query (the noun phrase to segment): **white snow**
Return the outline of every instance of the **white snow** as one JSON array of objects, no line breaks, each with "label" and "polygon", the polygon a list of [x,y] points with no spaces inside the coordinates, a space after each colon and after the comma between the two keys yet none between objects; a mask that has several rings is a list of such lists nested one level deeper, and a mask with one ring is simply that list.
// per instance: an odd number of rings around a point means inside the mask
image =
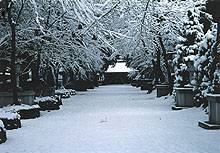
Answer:
[{"label": "white snow", "polygon": [[68,94],[75,95],[76,93],[76,91],[72,89],[67,89],[63,88],[61,89],[55,90],[55,94]]},{"label": "white snow", "polygon": [[37,108],[40,108],[39,105],[32,105],[20,104],[22,105],[17,105],[7,106],[0,109],[7,112],[18,112],[20,110],[25,110]]},{"label": "white snow", "polygon": [[125,62],[118,62],[114,65],[116,66],[110,66],[106,72],[109,73],[115,72],[113,73],[122,72],[130,72],[135,70],[132,69],[127,67]]},{"label": "white snow", "polygon": [[220,94],[207,94],[207,96],[212,97],[217,97],[215,98],[220,97]]},{"label": "white snow", "polygon": [[194,55],[189,55],[186,57],[184,57],[184,60],[187,61],[194,61],[194,60],[196,56]]},{"label": "white snow", "polygon": [[172,111],[171,107],[173,100],[171,97],[163,98],[157,98],[154,90],[152,94],[147,94],[139,89],[128,85],[113,85],[111,86],[103,86],[87,92],[80,92],[75,96],[64,100],[62,108],[58,111],[42,112],[40,118],[33,120],[26,120],[22,121],[22,128],[15,130],[7,131],[7,135],[8,139],[6,143],[0,145],[0,153],[89,153],[175,153],[219,153],[220,130],[206,130],[198,127],[198,121],[205,121],[209,118],[201,108],[194,108],[177,111]]},{"label": "white snow", "polygon": [[54,97],[46,96],[44,97],[36,97],[34,101],[36,103],[42,102],[53,101],[57,101]]},{"label": "white snow", "polygon": [[0,128],[4,128],[4,125],[2,121],[0,119]]},{"label": "white snow", "polygon": [[5,111],[1,109],[0,110],[0,118],[3,119],[7,119],[11,120],[16,119],[20,119],[20,115],[18,113],[9,111]]}]

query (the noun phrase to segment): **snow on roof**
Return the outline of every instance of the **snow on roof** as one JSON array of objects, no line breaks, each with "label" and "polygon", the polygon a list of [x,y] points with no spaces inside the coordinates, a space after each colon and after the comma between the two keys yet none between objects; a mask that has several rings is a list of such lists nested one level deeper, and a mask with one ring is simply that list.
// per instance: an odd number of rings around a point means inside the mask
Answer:
[{"label": "snow on roof", "polygon": [[105,72],[110,73],[115,72],[113,73],[122,72],[130,72],[135,70],[132,69],[127,67],[125,62],[118,62],[114,65],[116,66],[109,66],[108,70]]}]

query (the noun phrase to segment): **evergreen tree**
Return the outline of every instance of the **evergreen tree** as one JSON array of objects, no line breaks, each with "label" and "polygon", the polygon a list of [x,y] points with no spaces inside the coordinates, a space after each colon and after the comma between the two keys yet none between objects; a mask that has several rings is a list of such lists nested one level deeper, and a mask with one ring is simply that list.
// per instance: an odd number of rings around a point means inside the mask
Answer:
[{"label": "evergreen tree", "polygon": [[182,35],[179,39],[178,45],[176,45],[176,52],[177,54],[174,60],[175,72],[175,86],[182,87],[183,87],[188,84],[190,84],[190,76],[189,69],[190,63],[194,58],[194,56],[198,53],[199,47],[198,43],[203,39],[204,35],[203,30],[203,26],[199,21],[199,14],[194,10],[188,10],[187,16],[188,18],[184,23],[183,32],[182,30]]}]

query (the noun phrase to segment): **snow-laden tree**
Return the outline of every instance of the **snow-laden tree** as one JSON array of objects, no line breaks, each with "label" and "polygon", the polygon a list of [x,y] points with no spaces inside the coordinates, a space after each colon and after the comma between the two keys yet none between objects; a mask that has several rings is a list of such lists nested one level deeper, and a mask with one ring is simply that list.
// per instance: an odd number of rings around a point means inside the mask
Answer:
[{"label": "snow-laden tree", "polygon": [[[170,63],[167,58],[167,52],[174,52],[176,45],[178,41],[177,37],[181,36],[182,28],[184,24],[184,20],[187,16],[187,10],[192,9],[196,6],[195,5],[201,4],[205,1],[203,0],[195,2],[191,0],[183,1],[172,1],[162,0],[160,1],[149,1],[149,4],[145,3],[145,5],[141,7],[137,13],[138,18],[137,18],[130,27],[131,30],[126,34],[133,39],[128,39],[127,38],[128,42],[125,46],[131,50],[129,54],[131,58],[131,66],[141,71],[150,68],[152,69],[152,62],[156,63],[156,67],[153,68],[161,71],[156,71],[156,73],[161,72],[154,76],[161,76],[162,82],[165,81],[172,82],[171,75],[172,70],[169,70]],[[164,74],[168,74],[164,79]]]},{"label": "snow-laden tree", "polygon": [[[172,74],[171,64],[167,56],[167,52],[178,52],[175,62],[178,74],[184,68],[189,57],[198,53],[198,62],[202,57],[199,51],[203,38],[208,37],[207,31],[214,32],[209,27],[205,27],[202,18],[198,8],[204,8],[205,0],[142,0],[56,0],[12,0],[8,0],[12,5],[11,16],[16,19],[19,15],[19,20],[15,20],[16,22],[15,30],[16,34],[16,63],[22,63],[22,68],[18,75],[21,79],[23,75],[32,71],[36,82],[42,77],[46,80],[50,80],[50,78],[57,80],[59,71],[62,68],[71,79],[66,81],[81,79],[90,79],[95,74],[99,72],[103,72],[109,65],[115,62],[117,57],[121,55],[126,59],[129,66],[137,69],[141,73],[149,72],[154,75],[156,82],[168,82],[172,84],[171,72]],[[1,19],[0,50],[1,58],[10,60],[11,39],[10,26],[7,18]],[[181,80],[176,81],[182,86],[186,83],[181,83]],[[47,73],[53,73],[49,78]],[[153,77],[153,76],[147,73],[148,77]],[[177,74],[178,80],[182,78]]]},{"label": "snow-laden tree", "polygon": [[[188,20],[186,20],[184,29],[183,34],[184,37],[180,37],[179,42],[176,47],[177,51],[177,55],[175,59],[176,71],[176,86],[180,86],[182,87],[190,83],[194,86],[194,92],[196,92],[195,98],[198,104],[202,104],[203,103],[207,104],[207,98],[206,100],[207,93],[213,92],[213,90],[218,84],[218,65],[216,61],[216,56],[217,50],[216,46],[217,40],[217,24],[213,23],[213,19],[211,15],[206,12],[205,4],[204,6],[202,2],[201,5],[197,4],[195,8],[189,10],[188,16]],[[193,72],[189,73],[190,68],[194,66],[193,70],[195,72],[193,77]]]},{"label": "snow-laden tree", "polygon": [[196,69],[195,75],[195,79],[193,83],[195,87],[194,91],[195,90],[197,92],[196,99],[199,103],[204,103],[206,100],[207,93],[209,93],[212,89],[212,81],[214,77],[214,73],[210,71],[212,71],[213,56],[213,52],[214,46],[216,42],[217,29],[216,24],[212,23],[208,14],[205,14],[206,20],[209,20],[210,24],[209,23],[210,27],[208,30],[205,34],[201,42],[199,44],[198,42],[199,48],[199,50],[194,60],[194,65]]},{"label": "snow-laden tree", "polygon": [[188,18],[189,19],[185,20],[182,34],[184,34],[180,37],[179,38],[179,42],[176,46],[176,48],[177,54],[175,58],[174,63],[176,69],[175,73],[176,73],[175,85],[180,87],[184,87],[185,85],[190,84],[190,72],[188,71],[190,64],[190,62],[193,62],[193,57],[198,53],[199,47],[198,43],[203,40],[204,34],[203,30],[203,26],[199,21],[199,14],[193,10],[188,10],[188,15],[187,13]]},{"label": "snow-laden tree", "polygon": [[[29,0],[25,1],[21,0],[12,1],[8,0],[11,12],[7,12],[6,17],[10,13],[10,18],[20,18],[13,21],[14,28],[14,32],[16,35],[16,40],[11,42],[16,43],[16,53],[13,53],[15,66],[19,62],[23,65],[22,69],[13,76],[17,75],[15,81],[18,77],[22,78],[23,74],[28,74],[32,67],[36,74],[32,74],[37,82],[42,77],[46,80],[52,80],[57,77],[60,68],[63,67],[66,72],[73,74],[74,78],[86,79],[90,78],[90,74],[95,74],[100,71],[102,71],[103,59],[106,55],[102,53],[101,48],[108,46],[111,46],[105,36],[107,35],[100,31],[102,30],[106,30],[101,26],[97,28],[97,24],[101,22],[99,21],[115,9],[117,3],[106,10],[99,9],[92,0],[90,1],[78,1],[70,0],[66,1],[58,0],[50,0],[46,1],[42,0]],[[11,63],[11,55],[10,32],[9,34],[10,26],[7,17],[1,21],[1,35],[0,48],[1,58],[7,59]],[[47,72],[52,73],[49,78]],[[54,86],[53,82],[50,86]]]}]

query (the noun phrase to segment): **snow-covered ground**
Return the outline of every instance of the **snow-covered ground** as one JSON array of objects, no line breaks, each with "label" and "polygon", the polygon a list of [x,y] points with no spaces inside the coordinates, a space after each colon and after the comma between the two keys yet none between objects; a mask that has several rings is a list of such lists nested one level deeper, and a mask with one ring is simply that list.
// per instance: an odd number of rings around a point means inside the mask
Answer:
[{"label": "snow-covered ground", "polygon": [[220,153],[220,130],[206,130],[197,126],[199,120],[207,120],[208,117],[201,108],[195,108],[178,111],[171,111],[171,98],[156,98],[155,92],[147,95],[145,91],[126,85],[113,85],[109,86],[103,86],[87,92],[81,92],[71,98],[65,100],[61,109],[57,111],[45,112],[41,113],[41,118],[30,120],[22,120],[22,128],[17,130],[7,131],[8,139],[6,143],[0,145],[0,153],[166,153]]}]

